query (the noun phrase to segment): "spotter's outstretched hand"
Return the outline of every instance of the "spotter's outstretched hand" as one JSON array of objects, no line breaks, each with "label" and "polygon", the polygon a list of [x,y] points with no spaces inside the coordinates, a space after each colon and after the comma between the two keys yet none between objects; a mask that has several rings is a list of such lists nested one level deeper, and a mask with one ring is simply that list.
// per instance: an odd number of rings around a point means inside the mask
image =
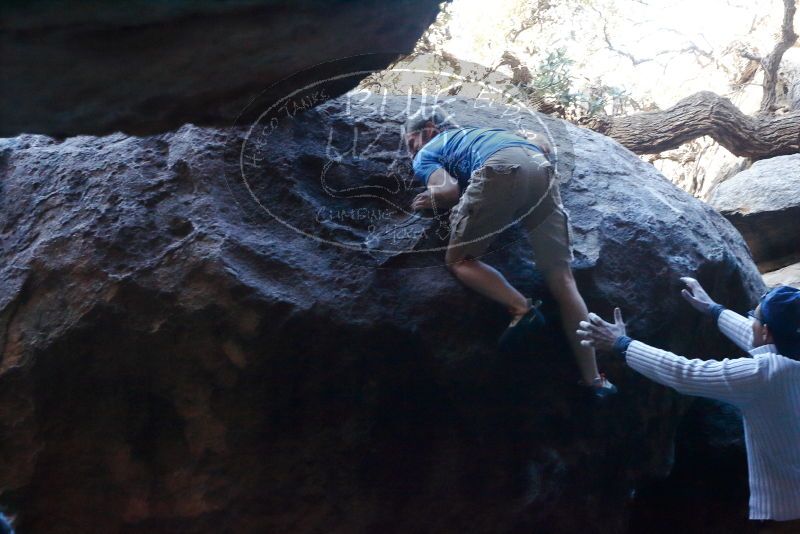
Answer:
[{"label": "spotter's outstretched hand", "polygon": [[627,334],[620,308],[614,308],[614,323],[608,323],[594,313],[589,313],[588,317],[589,321],[581,321],[577,333],[581,340],[581,345],[591,347],[603,351],[610,351],[618,338]]},{"label": "spotter's outstretched hand", "polygon": [[681,290],[681,295],[693,308],[702,313],[706,314],[710,313],[711,308],[716,304],[709,296],[696,279],[689,277],[682,277],[681,280],[685,283],[687,287]]}]

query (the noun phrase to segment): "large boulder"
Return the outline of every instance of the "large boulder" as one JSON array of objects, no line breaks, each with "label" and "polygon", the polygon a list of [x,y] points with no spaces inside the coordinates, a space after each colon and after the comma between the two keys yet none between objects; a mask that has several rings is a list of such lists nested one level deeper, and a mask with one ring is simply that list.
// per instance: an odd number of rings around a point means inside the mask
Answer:
[{"label": "large boulder", "polygon": [[800,153],[772,158],[755,162],[750,168],[721,183],[709,198],[709,203],[733,223],[748,243],[754,259],[762,271],[771,271],[796,262],[800,259],[800,227],[797,223],[800,219]]},{"label": "large boulder", "polygon": [[749,492],[745,442],[741,414],[735,407],[709,399],[697,399],[683,417],[677,431],[675,451],[675,467],[667,478],[654,480],[638,490],[632,513],[631,532],[637,534],[743,534],[753,532],[748,520]]},{"label": "large boulder", "polygon": [[[412,51],[417,41],[438,15],[440,0],[407,0],[388,2],[373,0],[174,0],[158,2],[147,0],[110,1],[78,0],[67,3],[56,0],[4,2],[0,27],[0,73],[0,138],[32,132],[62,137],[83,134],[101,135],[119,131],[139,135],[171,131],[186,123],[229,126],[246,110],[248,104],[286,77],[313,66],[316,79],[325,75],[318,64],[346,58],[351,67],[369,71],[383,69],[393,60]],[[353,88],[356,82],[349,78],[329,85],[333,97]],[[327,72],[338,72],[341,67],[334,66]]]},{"label": "large boulder", "polygon": [[800,110],[800,50],[796,47],[791,47],[782,57],[778,73],[778,84],[777,88],[778,104],[789,110]]},{"label": "large boulder", "polygon": [[796,263],[770,272],[764,273],[763,277],[766,285],[771,288],[781,285],[787,285],[800,288],[800,263]]},{"label": "large boulder", "polygon": [[[415,190],[406,188],[399,128],[409,109],[406,99],[387,98],[381,108],[343,96],[281,122],[249,153],[250,130],[188,126],[152,137],[74,137],[59,141],[40,135],[22,135],[0,143],[0,351],[0,505],[19,513],[22,532],[294,532],[472,532],[625,532],[634,490],[646,480],[670,473],[676,429],[690,401],[602,357],[600,364],[622,393],[608,404],[593,404],[576,385],[578,375],[552,301],[518,228],[508,229],[485,258],[527,294],[543,298],[551,326],[520,353],[498,355],[495,342],[508,319],[505,310],[461,286],[444,268],[435,223],[411,251],[376,249],[369,237],[405,224],[404,208]],[[513,126],[548,127],[559,151],[563,197],[573,223],[577,279],[591,309],[608,317],[613,306],[622,306],[632,336],[689,356],[721,356],[735,353],[710,321],[692,312],[679,296],[680,276],[695,275],[721,303],[738,310],[752,305],[765,287],[740,235],[724,217],[678,188],[618,143],[599,134],[536,114],[517,116]],[[455,98],[448,108],[463,123],[510,127],[512,117],[502,109]]]}]

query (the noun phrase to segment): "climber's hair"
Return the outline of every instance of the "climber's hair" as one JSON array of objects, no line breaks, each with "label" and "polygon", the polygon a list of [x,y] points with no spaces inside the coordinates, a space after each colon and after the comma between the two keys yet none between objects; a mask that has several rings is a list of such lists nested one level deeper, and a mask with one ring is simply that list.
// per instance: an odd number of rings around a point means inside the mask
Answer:
[{"label": "climber's hair", "polygon": [[447,120],[447,116],[439,106],[431,106],[423,108],[417,113],[408,118],[405,123],[405,130],[406,134],[412,133],[421,130],[426,126],[428,122],[432,122],[437,129],[442,130],[446,129],[450,126]]}]

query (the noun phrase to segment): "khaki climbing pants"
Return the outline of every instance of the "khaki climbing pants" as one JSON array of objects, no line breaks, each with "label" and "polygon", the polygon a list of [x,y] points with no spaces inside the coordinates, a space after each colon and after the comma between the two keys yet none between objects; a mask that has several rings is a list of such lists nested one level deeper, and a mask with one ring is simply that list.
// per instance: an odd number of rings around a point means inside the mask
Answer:
[{"label": "khaki climbing pants", "polygon": [[553,166],[542,153],[532,148],[520,146],[502,148],[490,156],[483,165],[474,171],[460,201],[453,209],[450,216],[450,247],[459,247],[456,251],[459,256],[477,258],[482,254],[501,231],[518,222],[522,225],[532,248],[537,266],[544,271],[569,265],[573,259],[571,231],[568,214],[563,207]]}]

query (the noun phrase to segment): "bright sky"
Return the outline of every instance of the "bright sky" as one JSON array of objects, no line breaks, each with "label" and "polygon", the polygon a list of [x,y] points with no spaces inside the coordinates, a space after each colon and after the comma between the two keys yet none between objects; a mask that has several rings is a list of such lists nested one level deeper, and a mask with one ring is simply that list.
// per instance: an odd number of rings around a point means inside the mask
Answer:
[{"label": "bright sky", "polygon": [[[592,79],[600,77],[607,84],[626,88],[638,96],[649,96],[661,107],[668,107],[681,97],[703,89],[725,94],[729,92],[729,73],[713,66],[701,66],[691,54],[671,54],[658,56],[656,61],[644,63],[634,67],[629,59],[608,49],[604,40],[602,20],[608,20],[608,33],[615,48],[631,53],[637,58],[654,57],[659,51],[679,50],[693,44],[704,51],[719,55],[737,39],[746,39],[762,53],[768,52],[774,44],[782,13],[782,2],[778,0],[761,0],[754,2],[727,0],[592,0],[583,3],[596,7],[597,12],[587,7],[579,16],[572,16],[571,11],[578,1],[555,3],[564,23],[556,27],[532,28],[525,31],[513,45],[506,44],[506,36],[537,3],[524,0],[493,0],[490,10],[484,0],[454,0],[452,7],[451,39],[445,44],[445,50],[462,59],[486,65],[496,64],[505,49],[511,49],[523,60],[526,47],[533,46],[544,51],[566,46],[569,57],[579,61],[572,71],[582,77]],[[747,36],[755,22],[763,29]],[[750,99],[742,97],[738,103],[747,107]]]}]

